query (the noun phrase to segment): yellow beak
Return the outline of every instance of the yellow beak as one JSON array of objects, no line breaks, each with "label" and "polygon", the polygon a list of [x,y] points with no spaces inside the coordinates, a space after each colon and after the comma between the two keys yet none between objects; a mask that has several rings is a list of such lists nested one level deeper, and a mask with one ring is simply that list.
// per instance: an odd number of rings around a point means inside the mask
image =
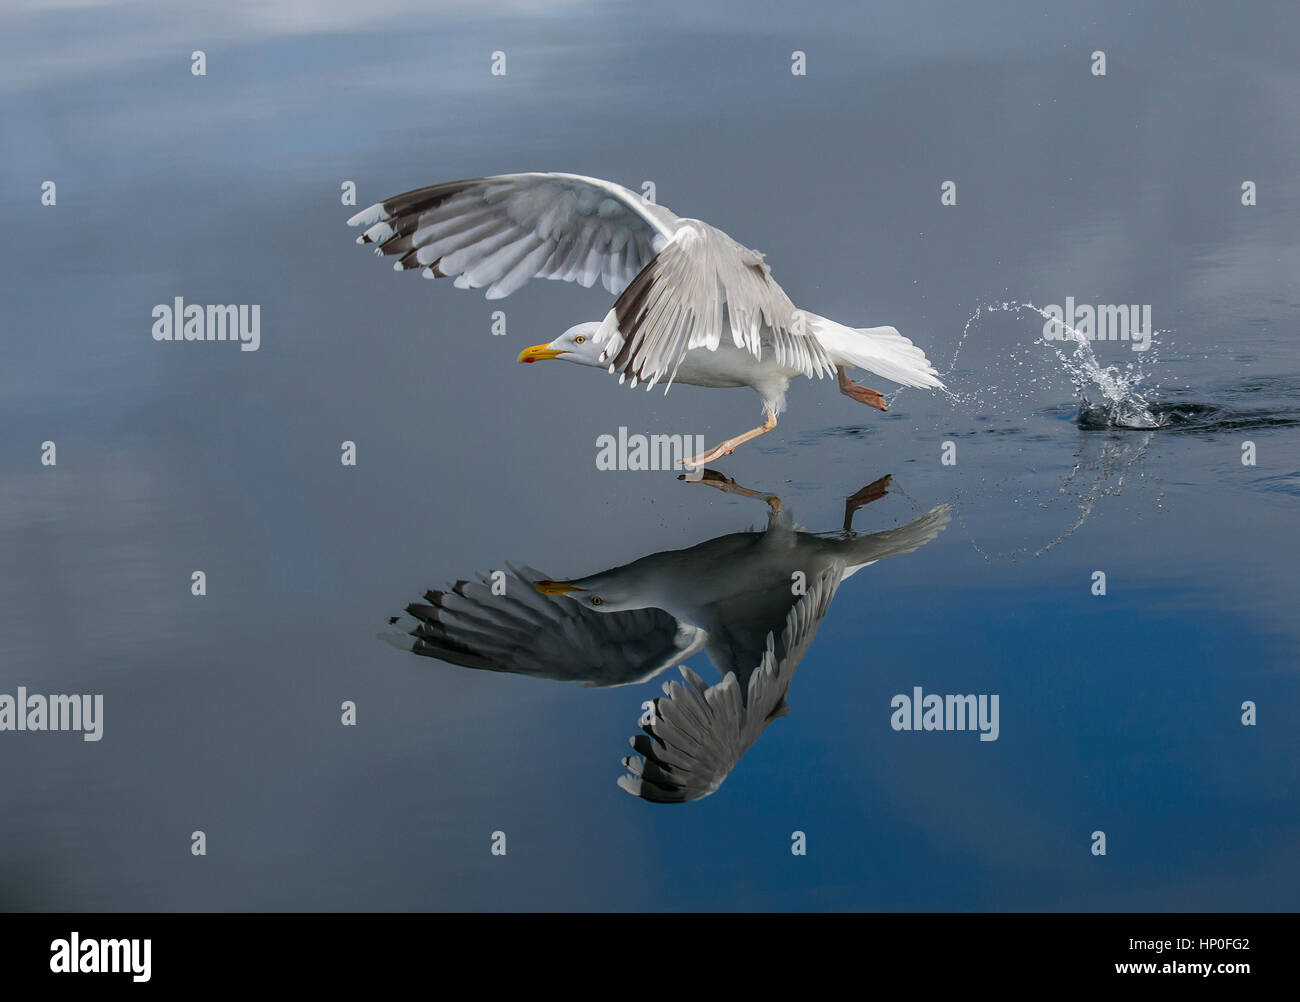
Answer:
[{"label": "yellow beak", "polygon": [[526,348],[517,356],[517,363],[530,363],[540,360],[554,359],[565,353],[563,350],[551,349],[545,343]]},{"label": "yellow beak", "polygon": [[587,590],[574,586],[571,582],[563,581],[542,580],[534,583],[537,591],[543,594],[554,595],[568,595],[573,592]]}]

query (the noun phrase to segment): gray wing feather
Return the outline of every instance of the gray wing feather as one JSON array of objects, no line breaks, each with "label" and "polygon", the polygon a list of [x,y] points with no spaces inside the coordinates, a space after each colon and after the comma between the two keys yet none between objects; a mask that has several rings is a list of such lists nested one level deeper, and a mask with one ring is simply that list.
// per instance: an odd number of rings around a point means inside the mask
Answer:
[{"label": "gray wing feather", "polygon": [[631,794],[656,802],[681,802],[699,799],[713,793],[772,721],[789,712],[785,698],[795,669],[804,657],[838,587],[844,568],[843,562],[834,562],[823,570],[788,615],[781,637],[768,632],[766,649],[744,692],[733,671],[718,684],[708,687],[697,674],[684,665],[679,669],[684,682],[664,682],[664,696],[656,700],[640,721],[644,733],[631,738],[631,745],[640,757],[628,756],[622,760],[629,773],[619,778],[619,786]]},{"label": "gray wing feather", "polygon": [[778,362],[811,377],[834,374],[834,365],[806,319],[772,277],[761,253],[742,246],[720,230],[696,219],[681,219],[671,239],[628,285],[593,337],[593,342],[604,347],[600,359],[635,385],[643,381],[652,386],[667,374],[670,385],[684,354],[693,349],[717,350],[725,336],[730,342],[760,358],[764,350],[773,351]]},{"label": "gray wing feather", "polygon": [[625,685],[645,681],[699,651],[705,642],[704,631],[680,622],[658,608],[601,614],[566,596],[541,594],[532,585],[545,576],[530,568],[510,564],[503,594],[493,594],[492,579],[482,574],[478,582],[459,581],[448,591],[427,591],[424,603],[411,603],[406,610],[415,622],[408,632],[382,636],[403,649],[466,667],[519,674],[598,687]]},{"label": "gray wing feather", "polygon": [[612,295],[620,292],[674,233],[677,217],[671,212],[612,182],[562,173],[525,173],[464,180],[417,189],[385,200],[355,214],[347,224],[366,228],[357,243],[374,244],[378,254],[396,256],[395,270],[423,269],[425,277],[455,276],[457,288],[487,288],[487,299],[504,298],[534,277],[575,282],[589,288],[599,277]]}]

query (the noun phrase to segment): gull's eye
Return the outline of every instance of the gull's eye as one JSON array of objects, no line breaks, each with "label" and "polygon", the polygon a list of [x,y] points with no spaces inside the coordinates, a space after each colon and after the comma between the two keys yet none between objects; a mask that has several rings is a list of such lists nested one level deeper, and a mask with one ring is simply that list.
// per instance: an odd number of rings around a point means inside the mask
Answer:
[{"label": "gull's eye", "polygon": [[603,599],[599,596],[592,596],[589,600],[590,604],[594,606],[598,606],[603,604]]},{"label": "gull's eye", "polygon": [[573,339],[575,344],[582,344],[587,340],[585,336],[577,336]]}]

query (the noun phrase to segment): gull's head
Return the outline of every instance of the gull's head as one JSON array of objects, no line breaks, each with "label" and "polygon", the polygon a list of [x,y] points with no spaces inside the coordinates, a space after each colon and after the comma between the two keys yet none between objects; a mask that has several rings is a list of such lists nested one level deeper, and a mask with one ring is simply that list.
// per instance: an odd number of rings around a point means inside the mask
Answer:
[{"label": "gull's head", "polygon": [[518,355],[517,362],[527,363],[556,358],[580,364],[605,367],[598,359],[601,348],[593,343],[593,335],[600,326],[600,322],[588,322],[571,327],[550,343],[532,346],[525,349]]},{"label": "gull's head", "polygon": [[543,580],[535,582],[534,587],[541,593],[551,595],[563,595],[581,603],[594,611],[605,612],[617,612],[647,607],[645,601],[638,598],[617,576],[616,570],[567,581]]}]

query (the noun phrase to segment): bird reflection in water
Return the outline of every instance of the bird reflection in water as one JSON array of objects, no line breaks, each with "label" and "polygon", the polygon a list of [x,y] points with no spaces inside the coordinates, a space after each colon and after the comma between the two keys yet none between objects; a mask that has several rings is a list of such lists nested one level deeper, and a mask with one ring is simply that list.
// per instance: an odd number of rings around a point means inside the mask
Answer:
[{"label": "bird reflection in water", "polygon": [[[840,583],[880,559],[908,554],[932,541],[950,520],[950,507],[941,504],[901,527],[864,536],[851,529],[854,511],[885,495],[891,478],[881,478],[847,499],[843,529],[815,534],[795,526],[778,497],[743,487],[712,469],[698,483],[767,503],[770,513],[764,530],[729,533],[685,549],[653,553],[625,565],[571,580],[555,580],[523,564],[425,594],[425,601],[406,606],[405,633],[382,635],[399,648],[461,666],[606,687],[642,683],[677,665],[683,679],[664,682],[663,695],[648,704],[618,784],[629,793],[656,802],[691,802],[713,793],[772,721],[789,712],[786,695],[795,670],[807,651]],[[682,662],[703,650],[723,679],[711,686]]]}]

